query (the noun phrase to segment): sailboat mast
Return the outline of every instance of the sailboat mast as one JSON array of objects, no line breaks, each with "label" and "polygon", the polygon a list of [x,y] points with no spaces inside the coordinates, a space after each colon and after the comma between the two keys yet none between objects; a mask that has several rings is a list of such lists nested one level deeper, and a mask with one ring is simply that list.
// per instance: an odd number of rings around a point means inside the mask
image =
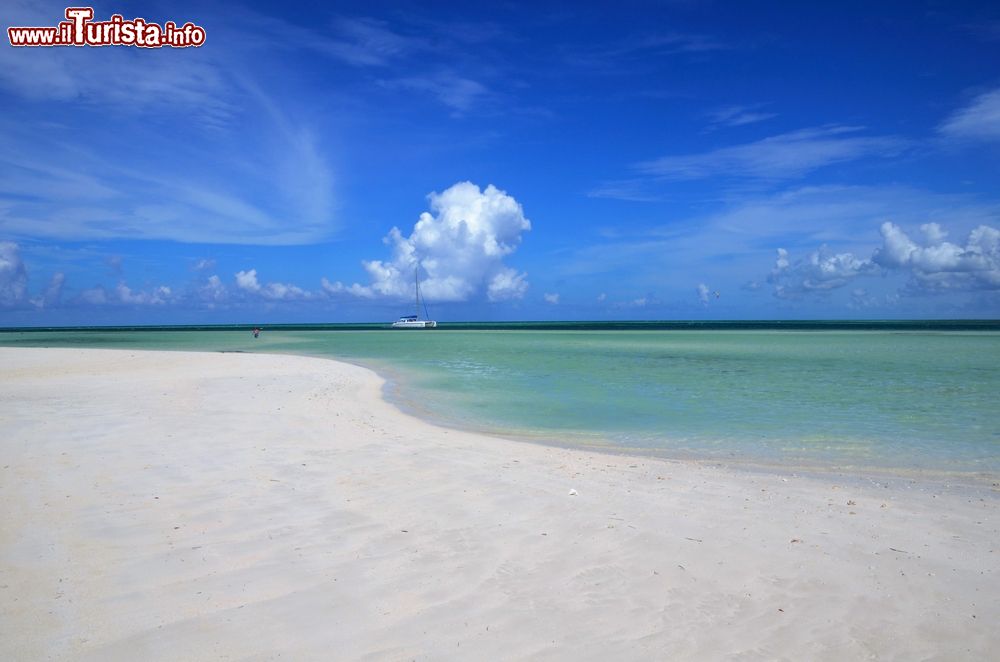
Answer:
[{"label": "sailboat mast", "polygon": [[415,312],[419,319],[420,310],[419,297],[419,290],[418,271],[419,267],[415,267]]}]

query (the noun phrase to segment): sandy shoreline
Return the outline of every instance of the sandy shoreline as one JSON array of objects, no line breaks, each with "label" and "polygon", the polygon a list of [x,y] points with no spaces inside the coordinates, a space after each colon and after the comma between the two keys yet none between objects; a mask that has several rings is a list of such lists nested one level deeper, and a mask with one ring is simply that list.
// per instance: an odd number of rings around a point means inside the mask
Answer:
[{"label": "sandy shoreline", "polygon": [[996,488],[949,490],[897,480],[864,482],[759,472],[542,446],[438,428],[403,414],[380,398],[381,380],[367,369],[326,360],[287,356],[98,350],[0,348],[0,658],[7,659],[529,659],[988,659],[1000,644],[1000,521]]}]

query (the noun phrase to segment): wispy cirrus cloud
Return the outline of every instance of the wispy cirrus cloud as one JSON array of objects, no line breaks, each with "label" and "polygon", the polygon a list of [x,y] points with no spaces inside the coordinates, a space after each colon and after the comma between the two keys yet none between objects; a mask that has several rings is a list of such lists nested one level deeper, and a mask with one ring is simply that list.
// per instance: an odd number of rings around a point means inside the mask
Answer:
[{"label": "wispy cirrus cloud", "polygon": [[[368,84],[398,93],[424,95],[450,108],[454,116],[461,116],[485,106],[488,101],[498,99],[499,95],[483,82],[484,67],[478,66],[475,74],[468,73],[469,67],[462,64],[471,58],[464,44],[473,43],[479,45],[499,38],[504,34],[489,25],[420,22],[417,16],[412,17],[413,25],[398,23],[391,26],[384,21],[367,17],[332,16],[329,21],[329,29],[323,30],[298,25],[284,19],[252,12],[242,19],[247,28],[259,42],[256,46],[286,50],[307,50],[329,59],[368,72]],[[391,67],[398,70],[404,66],[414,74],[405,76],[387,77],[382,72]]]},{"label": "wispy cirrus cloud", "polygon": [[587,197],[611,199],[638,202],[654,202],[660,200],[662,196],[650,190],[650,182],[644,178],[632,178],[605,182],[586,192]]},{"label": "wispy cirrus cloud", "polygon": [[777,113],[760,111],[764,104],[754,104],[752,105],[733,105],[720,108],[710,111],[707,115],[712,124],[716,126],[735,127],[756,123],[777,117]]},{"label": "wispy cirrus cloud", "polygon": [[[311,243],[330,237],[337,229],[333,200],[334,178],[321,144],[306,125],[293,123],[275,109],[257,113],[254,126],[262,137],[251,144],[227,132],[205,137],[197,143],[158,142],[158,136],[144,136],[144,150],[109,150],[98,141],[83,140],[69,126],[25,125],[0,119],[0,231],[7,236],[67,240],[106,239],[165,239],[189,243],[221,243],[279,245]],[[225,160],[205,161],[200,154],[207,142],[228,154]],[[245,166],[250,163],[262,164],[250,170]],[[261,98],[258,108],[269,107]],[[247,94],[247,100],[257,99],[256,94]]]},{"label": "wispy cirrus cloud", "polygon": [[691,180],[718,177],[773,180],[794,179],[826,166],[866,158],[885,158],[899,155],[909,147],[909,141],[898,137],[858,135],[862,128],[833,125],[795,131],[777,135],[757,141],[694,154],[667,156],[637,164],[635,168],[643,174],[668,180]]},{"label": "wispy cirrus cloud", "polygon": [[321,50],[350,64],[366,66],[385,66],[395,59],[430,49],[430,43],[422,37],[402,34],[390,28],[385,22],[365,17],[338,17],[333,20],[334,38],[327,41]]},{"label": "wispy cirrus cloud", "polygon": [[1000,88],[979,94],[966,106],[957,110],[944,121],[939,128],[940,133],[947,137],[956,139],[993,141],[1000,140]]},{"label": "wispy cirrus cloud", "polygon": [[629,40],[609,49],[609,54],[656,53],[668,54],[679,53],[700,53],[714,51],[728,50],[732,47],[718,38],[709,34],[673,31],[667,31],[643,36]]},{"label": "wispy cirrus cloud", "polygon": [[3,48],[0,52],[0,86],[13,94],[31,101],[69,102],[123,116],[185,114],[209,129],[224,126],[240,111],[239,91],[220,68],[204,60],[171,58],[165,53],[134,53],[135,49],[104,49],[98,54],[71,49],[25,49]]},{"label": "wispy cirrus cloud", "polygon": [[[772,250],[776,244],[803,249],[820,244],[832,245],[838,253],[858,245],[858,239],[871,232],[888,218],[906,219],[910,223],[922,224],[935,222],[966,232],[979,225],[1000,223],[1000,204],[967,195],[937,193],[909,186],[807,186],[771,194],[748,196],[734,200],[726,209],[697,219],[696,230],[691,236],[718,251],[714,255],[722,255],[740,250]],[[662,230],[665,234],[673,230],[669,227]]]},{"label": "wispy cirrus cloud", "polygon": [[[263,27],[242,22],[213,33],[224,40],[239,31],[235,50],[191,49],[184,51],[119,48],[93,49],[0,49],[0,96],[15,99],[14,112],[0,119],[0,234],[10,237],[63,240],[162,239],[189,243],[223,243],[273,245],[305,244],[329,239],[337,230],[334,171],[312,112],[265,85],[272,84],[240,58],[247,48],[264,45]],[[382,53],[382,58],[407,49],[374,21],[336,19],[336,42],[352,46],[356,54],[345,59],[364,60],[357,52]],[[49,6],[18,0],[5,18],[24,25],[50,25],[62,17]]]},{"label": "wispy cirrus cloud", "polygon": [[332,16],[323,24],[306,27],[285,19],[253,11],[241,11],[234,22],[246,47],[260,49],[305,50],[350,66],[364,68],[375,68],[386,67],[407,57],[433,49],[431,41],[420,35],[405,34],[391,27],[385,21],[363,16]]},{"label": "wispy cirrus cloud", "polygon": [[983,20],[961,26],[964,30],[982,40],[987,41],[1000,41],[1000,20]]},{"label": "wispy cirrus cloud", "polygon": [[660,58],[685,54],[702,55],[717,51],[731,50],[731,45],[711,35],[702,33],[688,33],[676,31],[663,31],[665,32],[641,34],[594,44],[585,49],[576,47],[563,50],[563,60],[566,64],[598,74],[625,74],[634,73],[636,65],[646,66]]},{"label": "wispy cirrus cloud", "polygon": [[482,83],[451,71],[441,71],[431,74],[386,80],[379,82],[384,89],[421,93],[432,97],[445,106],[451,109],[455,116],[461,116],[482,105],[496,95]]}]

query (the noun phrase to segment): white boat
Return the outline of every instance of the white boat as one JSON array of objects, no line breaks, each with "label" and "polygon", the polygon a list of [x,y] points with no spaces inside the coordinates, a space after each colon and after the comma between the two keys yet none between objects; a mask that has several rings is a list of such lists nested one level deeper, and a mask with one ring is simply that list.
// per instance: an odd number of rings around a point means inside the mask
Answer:
[{"label": "white boat", "polygon": [[[415,270],[415,296],[416,310],[417,314],[402,316],[396,321],[392,323],[391,327],[397,329],[423,329],[436,328],[437,324],[434,320],[420,319],[420,300],[419,283],[417,270]],[[424,309],[426,315],[426,303]]]},{"label": "white boat", "polygon": [[408,316],[403,316],[391,324],[392,328],[413,329],[417,329],[436,328],[436,321],[419,319],[419,316],[413,315]]}]

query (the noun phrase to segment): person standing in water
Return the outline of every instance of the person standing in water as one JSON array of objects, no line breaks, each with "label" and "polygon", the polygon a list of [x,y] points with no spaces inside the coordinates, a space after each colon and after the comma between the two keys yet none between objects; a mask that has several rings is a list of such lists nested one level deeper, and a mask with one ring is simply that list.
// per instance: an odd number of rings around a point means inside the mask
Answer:
[{"label": "person standing in water", "polygon": [[258,338],[261,330],[259,327],[254,327],[252,330],[253,336],[255,339]]}]

